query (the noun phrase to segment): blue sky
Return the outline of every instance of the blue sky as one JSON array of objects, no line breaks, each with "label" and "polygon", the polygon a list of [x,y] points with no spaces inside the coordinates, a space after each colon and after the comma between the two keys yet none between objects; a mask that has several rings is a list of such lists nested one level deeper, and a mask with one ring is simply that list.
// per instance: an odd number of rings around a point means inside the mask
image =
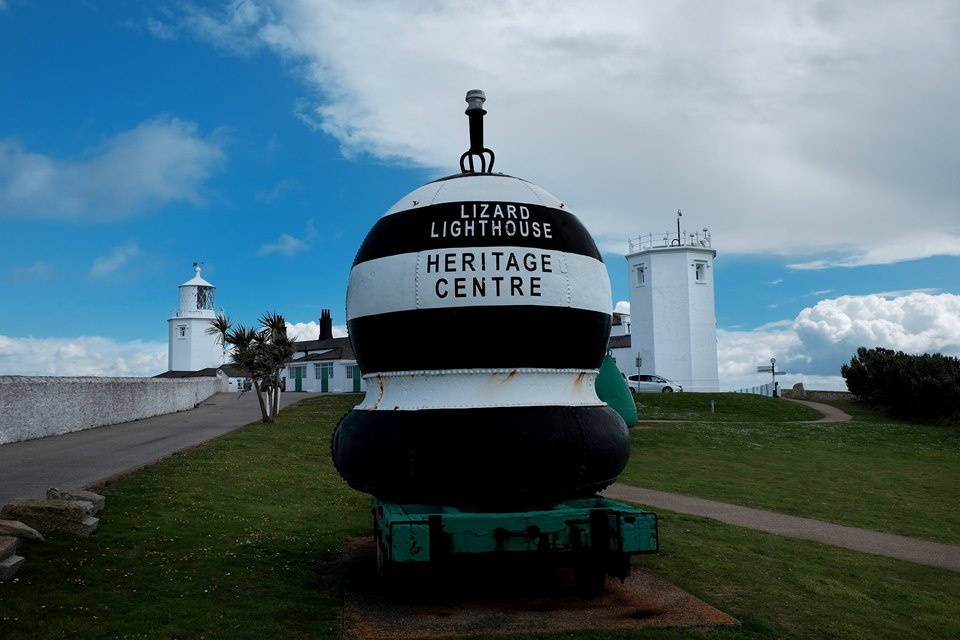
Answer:
[{"label": "blue sky", "polygon": [[274,309],[310,338],[321,309],[332,308],[335,325],[343,325],[345,288],[352,259],[367,230],[393,203],[426,181],[458,171],[458,158],[468,145],[463,94],[474,87],[487,91],[486,143],[497,152],[497,170],[533,181],[570,205],[602,247],[613,286],[613,304],[627,299],[626,238],[674,229],[678,208],[693,230],[708,226],[713,236],[721,389],[761,382],[753,369],[775,355],[794,381],[820,388],[843,388],[837,371],[860,345],[960,355],[960,82],[960,4],[934,0],[907,3],[709,2],[489,2],[481,4],[420,2],[128,2],[0,0],[0,217],[4,250],[0,256],[0,375],[151,375],[166,370],[166,321],[197,260],[230,318],[247,323]]}]

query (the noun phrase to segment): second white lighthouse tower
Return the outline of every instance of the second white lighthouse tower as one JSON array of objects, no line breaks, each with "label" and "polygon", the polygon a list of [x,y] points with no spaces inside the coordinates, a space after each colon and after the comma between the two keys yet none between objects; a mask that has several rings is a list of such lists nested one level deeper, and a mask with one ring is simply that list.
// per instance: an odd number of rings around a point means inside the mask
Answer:
[{"label": "second white lighthouse tower", "polygon": [[687,391],[719,391],[713,268],[716,251],[712,249],[710,234],[707,229],[691,233],[680,230],[679,211],[677,233],[649,234],[630,241],[630,251],[626,258],[628,262],[632,327],[631,348],[634,358],[639,357],[639,373],[655,374],[677,382]]},{"label": "second white lighthouse tower", "polygon": [[219,367],[222,363],[222,347],[217,342],[217,337],[206,332],[215,316],[214,305],[215,287],[200,276],[200,265],[194,262],[195,277],[179,286],[179,307],[168,320],[169,329],[168,346],[168,369],[172,371],[197,371],[202,369]]}]

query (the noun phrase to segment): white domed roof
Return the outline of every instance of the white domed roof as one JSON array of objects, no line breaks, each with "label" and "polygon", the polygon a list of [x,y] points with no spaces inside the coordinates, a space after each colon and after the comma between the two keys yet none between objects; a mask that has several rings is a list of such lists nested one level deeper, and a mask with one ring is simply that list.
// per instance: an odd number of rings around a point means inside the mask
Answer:
[{"label": "white domed roof", "polygon": [[523,179],[501,174],[457,174],[424,185],[413,191],[393,205],[384,215],[387,216],[399,212],[442,203],[473,201],[497,201],[539,205],[562,209],[566,209],[565,205],[553,195],[541,188]]},{"label": "white domed roof", "polygon": [[203,279],[200,275],[201,269],[198,263],[194,265],[195,273],[194,277],[180,285],[181,287],[188,286],[194,286],[213,287],[215,286]]}]

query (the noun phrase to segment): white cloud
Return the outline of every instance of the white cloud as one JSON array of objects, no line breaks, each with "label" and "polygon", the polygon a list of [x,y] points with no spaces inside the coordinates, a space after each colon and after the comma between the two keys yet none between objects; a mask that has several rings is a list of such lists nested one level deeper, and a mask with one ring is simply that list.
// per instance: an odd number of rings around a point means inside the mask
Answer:
[{"label": "white cloud", "polygon": [[[928,230],[912,229],[901,238],[897,238],[862,249],[850,250],[845,255],[799,263],[787,264],[788,268],[798,270],[820,270],[836,268],[849,268],[877,264],[886,264],[907,261],[920,257],[926,257],[936,255],[960,255],[959,234],[948,225],[942,234],[930,234]],[[911,227],[909,217],[901,221],[905,227]]]},{"label": "white cloud", "polygon": [[214,16],[203,10],[187,4],[181,5],[184,11],[183,24],[189,31],[202,34],[217,47],[238,55],[246,55],[251,53],[262,45],[263,36],[258,32],[264,23],[272,22],[273,16],[266,3],[255,2],[250,0],[232,0]]},{"label": "white cloud", "polygon": [[134,243],[130,243],[116,248],[107,256],[102,256],[95,259],[89,273],[93,278],[101,278],[109,276],[128,265],[131,259],[135,258],[140,255],[140,249],[138,245]]},{"label": "white cloud", "polygon": [[281,253],[287,256],[292,256],[296,254],[310,249],[315,242],[319,239],[319,233],[317,230],[313,219],[308,219],[304,227],[304,231],[297,237],[283,232],[276,242],[264,244],[256,252],[258,256],[262,256],[277,253]]},{"label": "white cloud", "polygon": [[[781,384],[803,381],[808,388],[846,389],[839,372],[840,366],[849,362],[858,347],[882,347],[914,354],[931,353],[960,356],[960,296],[951,294],[934,295],[914,292],[889,299],[881,295],[847,296],[822,301],[801,311],[794,320],[768,325],[749,331],[718,330],[718,354],[721,388],[728,390],[769,382],[768,375],[755,373],[756,366],[767,364],[770,357],[777,357],[777,367],[789,374],[780,379]],[[827,385],[814,388],[811,384]]]},{"label": "white cloud", "polygon": [[[790,371],[790,361],[796,361],[796,353],[802,349],[799,339],[793,331],[781,325],[767,325],[750,331],[741,331],[717,330],[718,350],[718,373],[722,390],[734,390],[770,382],[770,375],[756,372],[757,366],[768,366],[771,357],[776,357],[778,369]],[[791,375],[796,375],[796,371],[791,371]]]},{"label": "white cloud", "polygon": [[0,375],[66,376],[131,376],[135,377],[152,376],[167,370],[168,348],[166,343],[154,343],[137,340],[122,342],[103,337],[89,336],[62,338],[11,337],[0,335]]},{"label": "white cloud", "polygon": [[556,1],[457,3],[372,1],[361,3],[247,0],[212,14],[194,7],[181,16],[181,26],[221,48],[243,54],[264,46],[281,56],[317,100],[297,106],[302,118],[338,140],[347,155],[367,154],[453,173],[468,141],[462,98],[467,88],[487,91],[486,143],[497,153],[497,169],[532,180],[559,196],[583,219],[605,250],[623,251],[626,237],[669,229],[679,206],[696,226],[723,222],[718,238],[727,253],[763,251],[805,257],[795,268],[884,263],[960,252],[960,182],[956,181],[958,134],[954,124],[960,84],[943,81],[960,65],[960,45],[953,28],[960,18],[960,5],[950,0],[926,0],[914,3],[726,2],[719,6],[701,2],[641,3],[624,0],[588,4]]},{"label": "white cloud", "polygon": [[920,288],[905,290],[897,290],[881,292],[875,292],[871,295],[879,296],[885,298],[897,298],[906,296],[915,293],[938,294],[944,292],[939,288],[935,288],[930,287],[926,288]]},{"label": "white cloud", "polygon": [[308,245],[303,241],[288,234],[282,234],[276,242],[266,244],[260,247],[257,251],[257,255],[262,256],[274,253],[281,253],[288,256],[292,256],[307,249]]},{"label": "white cloud", "polygon": [[794,329],[813,359],[819,354],[842,348],[852,355],[857,347],[882,347],[912,353],[936,352],[948,355],[960,355],[960,296],[951,294],[932,295],[924,293],[913,293],[905,296],[889,299],[877,295],[861,296],[847,296],[818,302],[815,306],[801,311],[794,323]]},{"label": "white cloud", "polygon": [[204,203],[201,188],[204,182],[224,164],[225,156],[218,133],[207,137],[201,137],[195,124],[168,117],[161,117],[141,123],[135,128],[116,135],[83,154],[80,159],[60,159],[28,150],[15,139],[0,140],[0,216],[35,216],[48,218],[119,217],[151,210],[170,202],[184,202],[198,206]]},{"label": "white cloud", "polygon": [[176,31],[169,24],[156,19],[152,17],[148,17],[145,22],[145,27],[152,35],[161,40],[172,40],[176,38]]},{"label": "white cloud", "polygon": [[[319,333],[319,324],[315,321],[305,322],[301,322],[293,323],[287,322],[287,327],[288,337],[294,340],[304,341],[318,339]],[[332,331],[333,337],[347,337],[348,334],[346,326],[337,325],[332,327]]]}]

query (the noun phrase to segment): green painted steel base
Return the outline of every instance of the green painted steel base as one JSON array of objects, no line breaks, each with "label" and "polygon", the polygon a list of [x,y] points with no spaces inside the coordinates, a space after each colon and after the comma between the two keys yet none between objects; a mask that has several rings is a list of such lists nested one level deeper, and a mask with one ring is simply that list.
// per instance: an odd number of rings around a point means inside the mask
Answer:
[{"label": "green painted steel base", "polygon": [[595,593],[602,590],[606,575],[623,579],[629,575],[629,559],[632,555],[658,552],[657,514],[624,503],[600,497],[564,501],[549,507],[513,512],[490,512],[438,505],[402,504],[373,499],[374,531],[377,546],[378,568],[383,576],[391,566],[436,563],[459,556],[490,554],[517,554],[534,555],[574,567],[578,585],[583,592]]}]

